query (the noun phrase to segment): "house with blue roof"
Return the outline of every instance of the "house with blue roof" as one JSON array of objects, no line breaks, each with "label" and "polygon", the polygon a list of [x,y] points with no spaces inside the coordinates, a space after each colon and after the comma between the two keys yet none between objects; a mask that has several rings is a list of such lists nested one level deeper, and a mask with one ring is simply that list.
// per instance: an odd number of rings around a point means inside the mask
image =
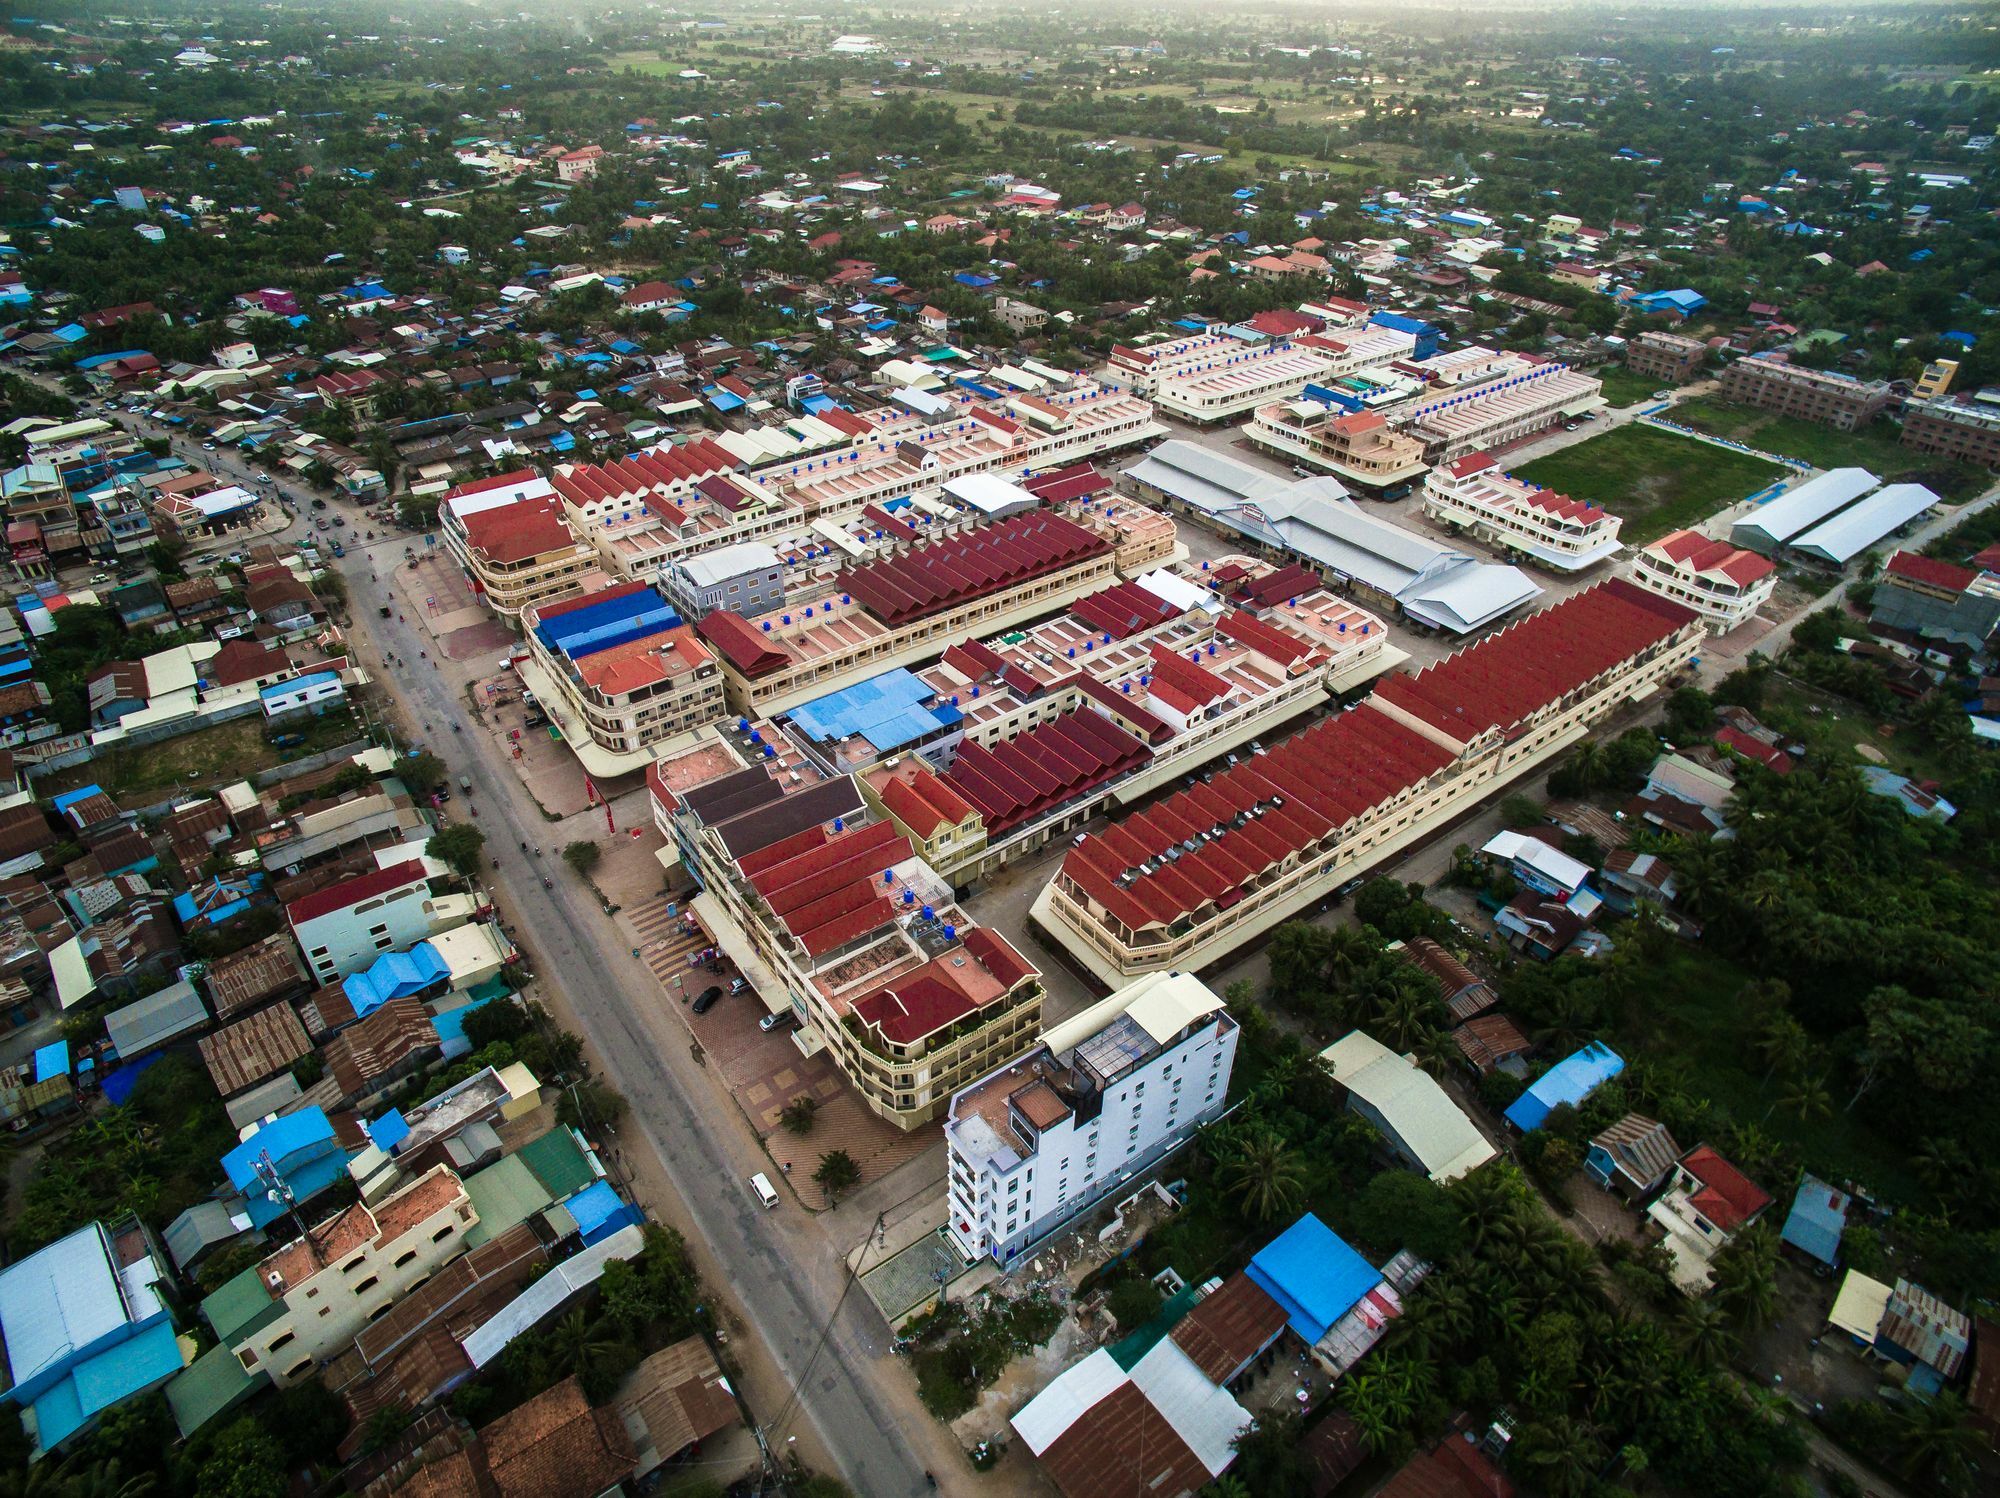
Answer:
[{"label": "house with blue roof", "polygon": [[95,1424],[106,1412],[161,1385],[181,1371],[184,1361],[168,1306],[157,1286],[168,1275],[145,1228],[134,1218],[113,1225],[95,1221],[0,1271],[0,1348],[10,1386],[1,1397],[19,1407],[34,1461]]},{"label": "house with blue roof", "polygon": [[1634,293],[1627,300],[1648,314],[1661,312],[1675,314],[1685,318],[1706,307],[1706,298],[1690,288]]},{"label": "house with blue roof", "polygon": [[1539,1128],[1555,1108],[1564,1104],[1578,1106],[1602,1084],[1623,1072],[1625,1064],[1622,1058],[1601,1042],[1593,1042],[1553,1065],[1505,1111],[1505,1118],[1524,1134]]},{"label": "house with blue roof", "polygon": [[[853,742],[867,745],[870,761],[904,751],[920,753],[938,763],[947,763],[963,735],[963,710],[940,698],[937,690],[906,669],[900,667],[797,706],[787,716],[791,728],[804,734],[823,753],[853,764]],[[836,755],[837,745],[850,745]]]},{"label": "house with blue roof", "polygon": [[1372,1290],[1383,1283],[1383,1275],[1312,1213],[1307,1213],[1253,1257],[1245,1273],[1284,1310],[1289,1328],[1309,1346],[1315,1345]]},{"label": "house with blue roof", "polygon": [[[348,1158],[322,1108],[315,1106],[275,1118],[252,1131],[241,1143],[222,1157],[222,1169],[233,1187],[243,1195],[252,1226],[262,1228],[281,1217],[292,1203],[304,1203],[331,1186],[346,1173]],[[292,1202],[272,1199],[272,1174]]]},{"label": "house with blue roof", "polygon": [[420,995],[450,979],[450,966],[429,940],[417,943],[406,951],[386,953],[367,968],[346,978],[342,986],[357,1019],[365,1017],[391,1000]]},{"label": "house with blue roof", "polygon": [[1802,1178],[1789,1214],[1780,1234],[1781,1242],[1796,1249],[1811,1259],[1830,1268],[1838,1266],[1842,1238],[1852,1197],[1807,1172]]}]

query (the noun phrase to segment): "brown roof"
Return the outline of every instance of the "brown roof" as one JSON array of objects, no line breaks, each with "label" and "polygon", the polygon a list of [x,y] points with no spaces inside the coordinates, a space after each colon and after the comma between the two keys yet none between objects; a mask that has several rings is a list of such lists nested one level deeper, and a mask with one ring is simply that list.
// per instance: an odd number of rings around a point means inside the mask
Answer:
[{"label": "brown roof", "polygon": [[1211,1481],[1207,1467],[1135,1383],[1127,1380],[1082,1414],[1040,1454],[1043,1465],[1066,1498],[1163,1498],[1194,1493]]},{"label": "brown roof", "polygon": [[58,841],[57,836],[39,807],[30,802],[0,811],[0,861],[9,861],[52,846]]},{"label": "brown roof", "polygon": [[1172,1330],[1171,1338],[1213,1383],[1224,1383],[1246,1362],[1260,1353],[1284,1330],[1288,1316],[1276,1301],[1240,1270],[1202,1300]]},{"label": "brown roof", "polygon": [[308,980],[289,933],[279,931],[239,951],[211,961],[206,974],[206,982],[218,1018],[224,1018],[283,994]]},{"label": "brown roof", "polygon": [[422,1002],[413,998],[394,999],[334,1037],[324,1048],[328,1069],[347,1098],[364,1093],[374,1079],[381,1077],[418,1052],[439,1045],[437,1031]]},{"label": "brown roof", "polygon": [[302,1024],[289,1005],[272,1005],[199,1041],[201,1056],[222,1096],[227,1098],[286,1068],[313,1049]]},{"label": "brown roof", "polygon": [[478,1435],[495,1491],[503,1498],[551,1498],[598,1493],[629,1476],[637,1460],[620,1422],[612,1412],[591,1409],[578,1380],[574,1375],[484,1427]]},{"label": "brown roof", "polygon": [[629,1430],[635,1418],[647,1433],[657,1458],[667,1460],[690,1445],[738,1422],[739,1409],[710,1350],[700,1336],[693,1336],[664,1348],[642,1361],[627,1379],[614,1404]]},{"label": "brown roof", "polygon": [[309,1034],[320,1042],[352,1023],[356,1017],[351,1000],[347,996],[341,982],[337,981],[315,991],[297,1005],[298,1011]]},{"label": "brown roof", "polygon": [[1498,1000],[1495,991],[1454,956],[1431,938],[1417,937],[1406,942],[1401,953],[1403,959],[1433,979],[1445,998],[1453,1021],[1463,1022],[1491,1007]]},{"label": "brown roof", "polygon": [[1510,1480],[1454,1430],[1435,1447],[1412,1458],[1379,1489],[1375,1498],[1513,1498],[1515,1490]]},{"label": "brown roof", "polygon": [[1509,1018],[1502,1014],[1490,1013],[1469,1020],[1452,1031],[1451,1037],[1467,1060],[1483,1075],[1508,1057],[1526,1052],[1531,1048],[1529,1040]]},{"label": "brown roof", "polygon": [[549,1256],[530,1226],[521,1223],[456,1259],[394,1305],[383,1317],[367,1326],[356,1338],[357,1373],[364,1377],[390,1362],[422,1331],[471,1301],[497,1290],[512,1291],[522,1285]]}]

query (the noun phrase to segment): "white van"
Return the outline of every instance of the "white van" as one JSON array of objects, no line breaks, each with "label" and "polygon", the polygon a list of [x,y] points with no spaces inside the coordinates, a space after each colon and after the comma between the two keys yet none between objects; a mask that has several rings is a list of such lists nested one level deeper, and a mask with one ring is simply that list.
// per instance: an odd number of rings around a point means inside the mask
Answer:
[{"label": "white van", "polygon": [[766,1209],[775,1208],[780,1204],[780,1199],[767,1176],[760,1172],[754,1174],[749,1178],[752,1189],[757,1198]]}]

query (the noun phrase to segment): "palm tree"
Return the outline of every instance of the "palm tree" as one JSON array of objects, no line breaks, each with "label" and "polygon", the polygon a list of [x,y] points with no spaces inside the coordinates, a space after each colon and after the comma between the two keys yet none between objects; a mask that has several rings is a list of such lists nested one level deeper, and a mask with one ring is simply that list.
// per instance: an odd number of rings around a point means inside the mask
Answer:
[{"label": "palm tree", "polygon": [[860,1181],[860,1167],[845,1150],[833,1150],[822,1155],[812,1178],[827,1194],[830,1206],[837,1205],[838,1194]]},{"label": "palm tree", "polygon": [[1211,1483],[1203,1491],[1207,1498],[1253,1498],[1252,1491],[1242,1479],[1233,1474],[1226,1474]]},{"label": "palm tree", "polygon": [[1436,993],[1416,986],[1427,981],[1412,971],[1408,981],[1397,981],[1392,998],[1378,1018],[1377,1025],[1386,1044],[1401,1053],[1418,1049],[1424,1040],[1437,1032],[1440,1006]]},{"label": "palm tree", "polygon": [[1675,1317],[1672,1333],[1673,1344],[1681,1354],[1699,1366],[1714,1368],[1726,1362],[1734,1349],[1735,1337],[1724,1308],[1712,1300],[1697,1300],[1686,1303]]},{"label": "palm tree", "polygon": [[785,1104],[780,1114],[780,1123],[788,1132],[802,1136],[808,1134],[813,1127],[817,1110],[817,1101],[809,1094],[801,1094]]},{"label": "palm tree", "polygon": [[1780,1011],[1767,1018],[1760,1029],[1755,1043],[1760,1057],[1768,1064],[1764,1081],[1769,1082],[1773,1074],[1781,1071],[1789,1074],[1797,1070],[1804,1064],[1810,1045],[1809,1037],[1800,1022],[1790,1014]]},{"label": "palm tree", "polygon": [[1583,1493],[1591,1484],[1602,1455],[1598,1432],[1587,1423],[1565,1415],[1530,1426],[1524,1434],[1523,1445],[1526,1462],[1541,1473],[1549,1491],[1561,1498],[1572,1498]]},{"label": "palm tree", "polygon": [[1256,1222],[1268,1222],[1293,1210],[1304,1195],[1304,1168],[1300,1156],[1275,1135],[1263,1131],[1243,1141],[1222,1174],[1225,1188]]},{"label": "palm tree", "polygon": [[1340,1402],[1355,1424],[1364,1444],[1371,1453],[1380,1452],[1394,1439],[1407,1413],[1400,1395],[1379,1370],[1355,1374],[1341,1386]]},{"label": "palm tree", "polygon": [[1745,1329],[1755,1329],[1768,1323],[1776,1309],[1776,1283],[1777,1243],[1767,1226],[1761,1224],[1738,1235],[1714,1260],[1714,1299],[1734,1314]]},{"label": "palm tree", "polygon": [[565,1372],[580,1375],[599,1357],[617,1344],[618,1336],[607,1324],[590,1320],[583,1307],[579,1305],[549,1330],[548,1344],[551,1360]]},{"label": "palm tree", "polygon": [[1804,1124],[1829,1117],[1832,1110],[1832,1100],[1825,1076],[1820,1074],[1811,1074],[1794,1078],[1781,1093],[1776,1102]]},{"label": "palm tree", "polygon": [[1902,1471],[1948,1492],[1963,1492],[1969,1487],[1972,1465],[1981,1443],[1967,1416],[1967,1406],[1960,1395],[1946,1391],[1928,1400],[1911,1400],[1896,1414]]}]

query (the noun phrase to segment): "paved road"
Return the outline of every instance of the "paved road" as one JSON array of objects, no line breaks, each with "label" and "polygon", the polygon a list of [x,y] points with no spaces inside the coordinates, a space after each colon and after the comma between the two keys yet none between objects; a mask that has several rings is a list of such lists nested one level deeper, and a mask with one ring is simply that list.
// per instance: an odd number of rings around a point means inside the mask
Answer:
[{"label": "paved road", "polygon": [[[770,1214],[754,1204],[745,1182],[750,1172],[768,1167],[725,1098],[691,1055],[650,974],[635,966],[624,943],[586,885],[568,875],[552,849],[537,861],[518,851],[551,836],[488,732],[445,732],[428,736],[476,788],[453,805],[463,814],[470,802],[502,868],[486,877],[502,891],[541,980],[561,991],[568,1013],[606,1066],[607,1078],[631,1103],[628,1139],[635,1126],[658,1156],[689,1220],[727,1276],[727,1288],[793,1388],[802,1388],[803,1413],[855,1492],[894,1498],[928,1492],[920,1450],[934,1449],[938,1429],[914,1402],[903,1366],[883,1351],[880,1324],[859,1289],[846,1296],[846,1264],[815,1223],[791,1223],[801,1214],[790,1204]],[[355,611],[379,646],[400,657],[387,669],[407,718],[435,729],[466,716],[466,702],[441,671],[411,667],[434,643],[413,624],[375,617],[381,603],[397,604],[387,576],[372,579],[367,559],[351,554],[344,566]],[[815,1349],[831,1315],[833,1327],[823,1349]],[[771,1434],[774,1447],[784,1447],[783,1426]],[[758,1411],[767,1423],[781,1411]]]}]

